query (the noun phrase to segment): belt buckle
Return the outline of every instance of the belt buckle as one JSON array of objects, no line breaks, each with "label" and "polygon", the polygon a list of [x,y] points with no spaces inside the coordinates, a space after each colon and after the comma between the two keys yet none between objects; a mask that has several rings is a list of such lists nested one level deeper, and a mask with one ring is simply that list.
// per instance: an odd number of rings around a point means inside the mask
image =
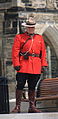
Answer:
[{"label": "belt buckle", "polygon": [[36,54],[32,53],[32,57],[36,56],[34,55]]}]

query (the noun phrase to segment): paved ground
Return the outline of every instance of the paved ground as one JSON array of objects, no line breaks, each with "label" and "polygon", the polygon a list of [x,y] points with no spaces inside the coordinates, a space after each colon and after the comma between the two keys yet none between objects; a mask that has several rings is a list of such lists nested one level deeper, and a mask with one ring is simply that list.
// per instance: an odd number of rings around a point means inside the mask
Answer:
[{"label": "paved ground", "polygon": [[[27,102],[21,102],[21,112],[26,113],[28,112],[29,103]],[[11,101],[10,104],[10,114],[12,110],[15,106],[15,98],[12,103]]]},{"label": "paved ground", "polygon": [[30,113],[31,114],[25,113],[21,113],[19,114],[6,114],[2,115],[1,113],[0,118],[1,119],[58,119],[58,113],[32,113],[34,114]]}]

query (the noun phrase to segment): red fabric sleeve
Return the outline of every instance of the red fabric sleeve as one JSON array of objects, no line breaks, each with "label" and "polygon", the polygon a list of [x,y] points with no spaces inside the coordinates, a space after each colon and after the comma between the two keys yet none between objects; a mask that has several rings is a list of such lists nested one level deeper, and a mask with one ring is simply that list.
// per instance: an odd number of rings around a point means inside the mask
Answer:
[{"label": "red fabric sleeve", "polygon": [[20,46],[20,35],[16,35],[14,39],[14,41],[12,49],[12,61],[14,66],[20,66],[19,58]]}]

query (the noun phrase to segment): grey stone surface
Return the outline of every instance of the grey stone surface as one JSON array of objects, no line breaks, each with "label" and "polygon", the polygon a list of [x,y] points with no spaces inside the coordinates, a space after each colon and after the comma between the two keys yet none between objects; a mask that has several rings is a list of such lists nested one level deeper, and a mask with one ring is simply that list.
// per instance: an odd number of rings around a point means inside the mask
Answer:
[{"label": "grey stone surface", "polygon": [[[28,111],[29,103],[27,102],[21,102],[21,108],[20,106],[21,113],[27,113]],[[13,108],[14,110],[15,104],[15,100],[14,102],[10,102],[10,114]]]},{"label": "grey stone surface", "polygon": [[2,115],[1,113],[0,118],[1,119],[58,119],[58,112],[56,113],[52,112],[54,113],[32,113],[34,114],[30,113],[26,113],[14,114],[6,114]]}]

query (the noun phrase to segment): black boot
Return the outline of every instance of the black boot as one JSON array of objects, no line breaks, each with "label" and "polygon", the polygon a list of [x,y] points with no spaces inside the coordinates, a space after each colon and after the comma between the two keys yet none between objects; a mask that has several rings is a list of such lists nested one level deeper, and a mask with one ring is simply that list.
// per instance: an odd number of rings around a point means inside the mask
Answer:
[{"label": "black boot", "polygon": [[29,98],[29,108],[28,112],[31,113],[40,113],[41,111],[35,107],[35,91],[33,91],[29,90],[28,94]]},{"label": "black boot", "polygon": [[12,113],[20,113],[20,107],[22,95],[22,90],[17,90],[16,88],[16,105],[14,109],[13,108]]}]

